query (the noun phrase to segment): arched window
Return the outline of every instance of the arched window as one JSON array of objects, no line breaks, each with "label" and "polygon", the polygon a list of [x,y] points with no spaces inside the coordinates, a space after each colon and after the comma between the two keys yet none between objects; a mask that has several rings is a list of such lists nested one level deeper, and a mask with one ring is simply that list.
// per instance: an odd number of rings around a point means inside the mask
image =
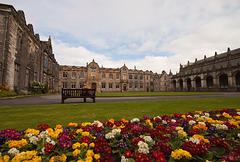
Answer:
[{"label": "arched window", "polygon": [[196,83],[196,88],[198,91],[201,87],[201,78],[199,77],[197,77],[195,81]]},{"label": "arched window", "polygon": [[223,74],[219,76],[220,88],[228,88],[228,76],[225,74]]},{"label": "arched window", "polygon": [[192,87],[191,83],[191,79],[189,77],[187,80],[187,90],[190,91],[191,91],[191,87]]},{"label": "arched window", "polygon": [[209,89],[213,88],[213,77],[212,76],[208,76],[206,79],[207,88]]},{"label": "arched window", "polygon": [[179,81],[180,85],[180,91],[183,91],[183,80],[182,79]]},{"label": "arched window", "polygon": [[240,88],[240,72],[239,72],[235,75],[236,83],[236,87],[239,88]]}]

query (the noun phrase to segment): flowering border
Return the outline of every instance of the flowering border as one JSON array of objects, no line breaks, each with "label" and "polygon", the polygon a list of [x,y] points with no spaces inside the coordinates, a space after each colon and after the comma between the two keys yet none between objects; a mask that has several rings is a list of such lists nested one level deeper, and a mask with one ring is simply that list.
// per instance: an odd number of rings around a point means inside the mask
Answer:
[{"label": "flowering border", "polygon": [[55,128],[51,128],[48,124],[41,124],[35,129],[28,129],[24,131],[20,131],[11,129],[2,130],[0,134],[0,162],[15,161],[76,161],[80,162],[85,161],[116,161],[129,162],[134,161],[138,162],[143,161],[147,162],[154,161],[160,162],[169,161],[205,161],[209,160],[236,161],[240,161],[240,135],[239,131],[240,115],[240,109],[224,109],[210,112],[202,111],[195,111],[194,113],[165,115],[152,118],[146,115],[141,119],[135,118],[129,121],[124,119],[116,122],[113,118],[108,121],[95,121],[91,123],[85,122],[80,125],[76,123],[71,123],[66,127],[57,124]]}]

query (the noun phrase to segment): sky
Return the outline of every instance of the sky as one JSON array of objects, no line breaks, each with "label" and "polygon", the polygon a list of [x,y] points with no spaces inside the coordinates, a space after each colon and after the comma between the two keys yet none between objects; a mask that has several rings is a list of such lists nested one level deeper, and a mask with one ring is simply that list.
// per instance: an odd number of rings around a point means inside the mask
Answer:
[{"label": "sky", "polygon": [[228,46],[231,50],[240,48],[240,0],[1,0],[3,3],[13,5],[16,10],[23,10],[26,18],[27,24],[33,24],[34,32],[40,34],[40,40],[46,40],[51,36],[53,51],[57,60],[60,65],[66,65],[85,66],[93,60],[98,63],[100,67],[113,68],[121,68],[124,64],[130,69],[134,69],[134,65],[139,70],[147,70],[161,74],[164,69],[168,74],[170,71],[174,74],[179,71],[180,64],[185,65],[189,61],[194,62],[196,57],[199,60],[203,59],[205,54],[208,57],[213,56],[216,51],[219,54],[227,51]]}]

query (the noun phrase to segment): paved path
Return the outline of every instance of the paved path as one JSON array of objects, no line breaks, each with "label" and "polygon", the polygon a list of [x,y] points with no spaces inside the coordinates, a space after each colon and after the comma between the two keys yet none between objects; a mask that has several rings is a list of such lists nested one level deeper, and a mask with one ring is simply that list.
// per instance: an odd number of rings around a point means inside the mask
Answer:
[{"label": "paved path", "polygon": [[[121,102],[140,101],[146,101],[161,100],[165,100],[184,99],[188,99],[207,98],[217,98],[240,97],[240,93],[234,92],[232,93],[227,93],[215,95],[201,95],[181,96],[152,96],[132,97],[96,97],[96,103],[116,102]],[[0,106],[8,106],[37,105],[59,104],[61,103],[61,97],[60,93],[55,95],[33,96],[11,99],[4,100],[0,100]],[[65,100],[65,104],[70,103],[83,103],[83,99],[79,98],[71,98]],[[87,103],[92,103],[92,99],[88,98],[87,99]]]}]

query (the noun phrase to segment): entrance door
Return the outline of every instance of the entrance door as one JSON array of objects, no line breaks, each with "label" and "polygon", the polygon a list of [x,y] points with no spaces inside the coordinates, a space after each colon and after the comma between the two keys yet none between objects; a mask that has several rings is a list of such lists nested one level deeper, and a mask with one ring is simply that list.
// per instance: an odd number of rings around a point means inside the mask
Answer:
[{"label": "entrance door", "polygon": [[92,89],[96,89],[96,83],[92,83]]},{"label": "entrance door", "polygon": [[126,85],[124,84],[123,89],[124,93],[126,90]]}]

